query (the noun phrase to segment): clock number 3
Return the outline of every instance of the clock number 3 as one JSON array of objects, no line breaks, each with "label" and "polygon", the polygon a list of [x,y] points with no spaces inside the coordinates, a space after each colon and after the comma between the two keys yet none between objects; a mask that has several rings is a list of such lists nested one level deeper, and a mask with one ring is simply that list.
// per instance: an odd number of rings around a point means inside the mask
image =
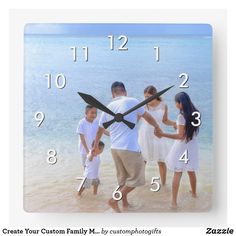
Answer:
[{"label": "clock number 3", "polygon": [[196,111],[192,113],[192,116],[194,116],[194,118],[196,122],[195,124],[192,120],[191,124],[192,126],[197,127],[201,125],[201,113],[197,111]]},{"label": "clock number 3", "polygon": [[[124,35],[120,35],[118,38],[118,40],[122,41],[123,39],[123,41],[118,49],[120,51],[127,51],[128,49],[126,46],[126,45],[128,42],[128,37]],[[115,48],[114,43],[115,45],[114,40],[114,35],[109,35],[108,37],[110,40],[110,50],[114,50],[114,46]]]}]

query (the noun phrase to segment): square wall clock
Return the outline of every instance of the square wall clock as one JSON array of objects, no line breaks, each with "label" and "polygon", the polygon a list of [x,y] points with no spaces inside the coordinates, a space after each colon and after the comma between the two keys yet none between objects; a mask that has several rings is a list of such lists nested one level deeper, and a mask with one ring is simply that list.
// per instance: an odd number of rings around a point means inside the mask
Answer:
[{"label": "square wall clock", "polygon": [[212,27],[207,24],[161,24],[117,23],[86,23],[64,24],[39,23],[26,25],[24,31],[24,209],[28,212],[45,212],[138,213],[150,212],[154,213],[165,212],[204,212],[211,210],[214,184],[213,154],[212,97]]}]

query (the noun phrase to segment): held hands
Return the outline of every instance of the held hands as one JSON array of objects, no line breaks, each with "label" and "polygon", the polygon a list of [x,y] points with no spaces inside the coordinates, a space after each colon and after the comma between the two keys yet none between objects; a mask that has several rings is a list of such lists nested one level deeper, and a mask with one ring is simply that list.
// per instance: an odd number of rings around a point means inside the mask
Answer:
[{"label": "held hands", "polygon": [[161,129],[159,128],[161,127],[156,127],[154,130],[154,135],[158,137],[158,138],[162,138],[163,136],[162,137],[163,133]]}]

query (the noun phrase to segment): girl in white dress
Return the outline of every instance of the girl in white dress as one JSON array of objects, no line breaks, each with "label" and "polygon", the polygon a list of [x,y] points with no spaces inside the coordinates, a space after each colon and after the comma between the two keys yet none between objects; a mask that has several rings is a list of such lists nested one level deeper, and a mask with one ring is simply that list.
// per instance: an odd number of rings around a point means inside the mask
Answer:
[{"label": "girl in white dress", "polygon": [[[145,161],[145,163],[153,161],[157,162],[159,169],[161,180],[162,185],[165,185],[166,181],[166,174],[167,170],[165,162],[165,159],[168,153],[169,149],[168,140],[164,138],[159,138],[154,135],[154,128],[149,124],[141,117],[141,125],[139,131],[139,144],[141,149],[142,155]],[[164,125],[164,124],[171,126],[176,127],[176,123],[168,119],[168,107],[161,98],[157,98],[159,99],[154,100],[147,104],[145,108],[147,112],[151,114],[158,124],[162,130]],[[144,97],[147,98],[157,93],[157,89],[152,85],[145,88],[144,93]]]},{"label": "girl in white dress", "polygon": [[180,112],[177,118],[177,134],[167,134],[160,131],[155,134],[159,137],[164,137],[168,138],[175,139],[175,141],[167,157],[167,164],[168,168],[174,172],[174,175],[172,185],[172,208],[177,208],[177,198],[179,187],[180,182],[183,171],[187,171],[189,176],[192,197],[196,198],[196,176],[195,172],[198,168],[198,150],[197,135],[199,131],[199,127],[201,123],[199,111],[195,107],[192,102],[188,94],[183,92],[176,94],[175,99],[176,106],[180,111]]}]

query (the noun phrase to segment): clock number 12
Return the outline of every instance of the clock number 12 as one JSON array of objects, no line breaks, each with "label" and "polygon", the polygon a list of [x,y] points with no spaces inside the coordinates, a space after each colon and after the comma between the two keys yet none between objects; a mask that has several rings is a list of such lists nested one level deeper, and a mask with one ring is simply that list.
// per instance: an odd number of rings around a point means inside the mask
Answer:
[{"label": "clock number 12", "polygon": [[[119,41],[123,40],[123,41],[118,49],[120,51],[127,51],[128,49],[126,46],[126,45],[128,42],[128,37],[124,35],[120,35],[118,38],[118,40],[121,40]],[[115,45],[114,40],[114,35],[109,35],[108,37],[110,40],[110,50],[114,50],[114,43]]]}]

